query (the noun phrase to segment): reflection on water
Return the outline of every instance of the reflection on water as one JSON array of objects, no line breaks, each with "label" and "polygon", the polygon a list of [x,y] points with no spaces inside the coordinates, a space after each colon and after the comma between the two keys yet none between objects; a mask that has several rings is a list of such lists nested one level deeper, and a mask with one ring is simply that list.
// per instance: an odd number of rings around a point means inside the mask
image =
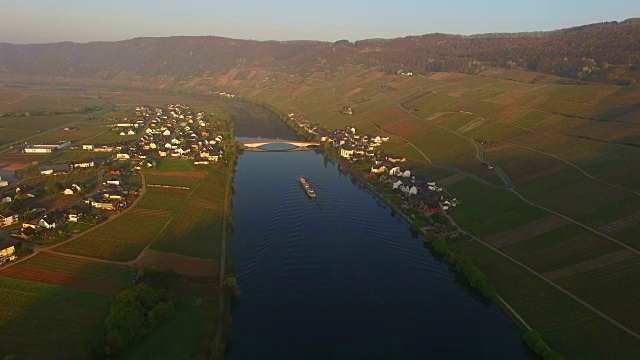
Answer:
[{"label": "reflection on water", "polygon": [[[227,359],[366,359],[499,358],[518,359],[531,357],[521,342],[521,332],[498,308],[462,287],[446,264],[435,257],[409,230],[409,226],[349,177],[339,171],[336,165],[314,151],[301,152],[244,153],[240,158],[235,181],[232,253],[242,297],[232,313],[233,320],[230,349]],[[301,175],[307,178],[319,197],[309,200],[296,179]]]}]

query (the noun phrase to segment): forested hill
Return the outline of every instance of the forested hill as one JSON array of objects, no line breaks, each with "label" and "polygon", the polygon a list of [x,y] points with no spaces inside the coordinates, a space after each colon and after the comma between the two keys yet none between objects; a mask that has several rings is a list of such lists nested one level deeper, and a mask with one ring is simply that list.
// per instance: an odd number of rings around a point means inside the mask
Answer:
[{"label": "forested hill", "polygon": [[630,19],[625,21],[595,24],[548,32],[462,36],[442,34],[433,34],[392,39],[374,39],[351,42],[345,40],[334,43],[311,41],[260,41],[240,40],[218,37],[189,37],[143,38],[113,42],[32,44],[28,45],[0,44],[0,72],[20,74],[78,77],[95,77],[108,78],[124,72],[146,77],[168,75],[180,77],[199,76],[213,76],[233,68],[269,68],[284,72],[301,75],[319,71],[337,72],[344,64],[360,64],[368,66],[379,66],[390,73],[400,70],[421,73],[433,71],[447,71],[477,73],[487,66],[524,69],[576,79],[625,85],[638,83],[640,79],[640,19]]}]

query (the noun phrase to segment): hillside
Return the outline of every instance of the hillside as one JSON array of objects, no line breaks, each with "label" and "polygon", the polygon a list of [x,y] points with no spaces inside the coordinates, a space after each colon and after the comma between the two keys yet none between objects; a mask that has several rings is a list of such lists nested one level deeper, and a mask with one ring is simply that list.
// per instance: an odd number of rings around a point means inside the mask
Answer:
[{"label": "hillside", "polygon": [[234,68],[269,68],[296,75],[308,75],[317,71],[338,72],[347,64],[381,67],[386,73],[394,73],[399,70],[411,71],[421,74],[436,71],[449,71],[476,74],[488,66],[535,71],[575,79],[624,85],[636,83],[640,80],[640,22],[630,18],[630,21],[595,24],[549,32],[463,36],[440,34],[433,34],[392,39],[374,39],[350,42],[344,40],[334,43],[311,41],[255,41],[213,37],[138,38],[115,42],[33,44],[29,45],[0,44],[0,73],[110,79],[124,73],[145,78],[163,76],[187,77],[191,76],[204,77],[214,76]]}]

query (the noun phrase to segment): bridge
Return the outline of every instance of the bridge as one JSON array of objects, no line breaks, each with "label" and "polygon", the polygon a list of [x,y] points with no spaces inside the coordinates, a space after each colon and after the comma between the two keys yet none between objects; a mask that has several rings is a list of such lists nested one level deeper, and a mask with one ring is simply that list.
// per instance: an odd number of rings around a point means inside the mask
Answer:
[{"label": "bridge", "polygon": [[[271,151],[301,151],[312,150],[321,144],[318,142],[303,141],[285,140],[262,140],[264,141],[249,142],[243,143],[245,151],[264,151],[262,152]],[[270,144],[286,144],[294,146],[292,149],[282,150],[269,150],[261,148],[263,146]]]}]

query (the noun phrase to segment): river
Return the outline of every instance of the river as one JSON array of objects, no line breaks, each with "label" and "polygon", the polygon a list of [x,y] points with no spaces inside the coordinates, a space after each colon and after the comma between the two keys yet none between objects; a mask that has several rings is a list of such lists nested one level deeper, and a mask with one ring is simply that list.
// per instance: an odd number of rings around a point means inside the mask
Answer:
[{"label": "river", "polygon": [[[447,264],[432,253],[421,240],[412,236],[409,226],[354,180],[339,170],[339,166],[316,151],[299,152],[246,152],[240,156],[234,182],[232,256],[242,296],[233,310],[228,360],[251,359],[468,359],[527,359],[533,357],[521,342],[522,333],[497,306],[464,286]],[[319,196],[315,199],[308,198],[297,181],[298,176],[306,176]],[[274,134],[274,124],[269,124],[270,137],[291,136],[289,128]],[[236,136],[256,136],[256,126],[251,127],[251,133],[244,133],[236,128]]]}]

